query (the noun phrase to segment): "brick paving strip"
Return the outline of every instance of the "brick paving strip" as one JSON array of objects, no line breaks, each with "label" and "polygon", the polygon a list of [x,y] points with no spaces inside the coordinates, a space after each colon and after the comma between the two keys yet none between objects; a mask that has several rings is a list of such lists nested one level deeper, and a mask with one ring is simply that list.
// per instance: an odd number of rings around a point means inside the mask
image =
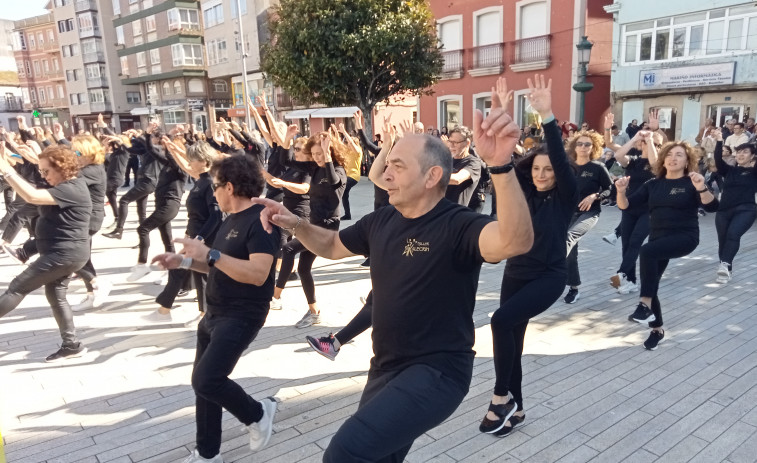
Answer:
[{"label": "brick paving strip", "polygon": [[[411,463],[484,462],[757,462],[757,234],[753,228],[744,238],[732,282],[725,286],[714,284],[717,265],[717,245],[713,213],[701,219],[701,246],[690,256],[672,261],[659,289],[666,323],[666,338],[657,351],[647,352],[640,346],[650,330],[625,319],[634,309],[638,293],[618,295],[608,284],[620,260],[620,243],[612,247],[601,240],[619,222],[619,211],[605,208],[598,226],[580,243],[581,297],[573,306],[560,301],[530,324],[523,360],[526,421],[504,440],[480,434],[477,429],[492,393],[494,374],[489,316],[497,308],[503,264],[483,266],[475,313],[477,357],[470,392],[455,414],[417,440],[406,460]],[[162,288],[152,283],[160,274],[149,275],[137,283],[125,283],[127,271],[135,262],[136,224],[131,221],[121,243],[95,236],[93,260],[101,277],[115,283],[108,303],[100,309],[74,315],[79,334],[91,351],[83,358],[52,365],[41,361],[58,347],[59,335],[42,291],[36,291],[0,322],[0,376],[4,388],[0,400],[0,426],[8,462],[165,463],[182,461],[194,447],[194,395],[189,383],[194,353],[194,330],[182,324],[195,316],[194,294],[179,300],[173,325],[148,325],[139,318],[155,309],[154,298]],[[301,330],[292,327],[307,308],[299,283],[291,282],[284,294],[284,311],[272,311],[264,328],[232,374],[255,399],[274,394],[280,402],[271,444],[259,453],[249,453],[246,434],[234,417],[225,413],[223,453],[226,462],[318,462],[332,435],[357,406],[371,355],[370,332],[344,347],[334,363],[314,354],[304,342],[304,335],[322,336],[343,326],[359,309],[370,288],[368,269],[359,266],[363,259],[355,257],[336,262],[317,259],[314,272],[323,324]],[[355,218],[366,214],[372,204],[372,185],[364,178],[351,192]],[[5,258],[0,259],[0,290],[22,269]],[[75,303],[85,293],[81,282],[73,282],[68,296]],[[185,222],[175,221],[174,236],[180,236]],[[157,239],[151,253],[161,251]]]}]

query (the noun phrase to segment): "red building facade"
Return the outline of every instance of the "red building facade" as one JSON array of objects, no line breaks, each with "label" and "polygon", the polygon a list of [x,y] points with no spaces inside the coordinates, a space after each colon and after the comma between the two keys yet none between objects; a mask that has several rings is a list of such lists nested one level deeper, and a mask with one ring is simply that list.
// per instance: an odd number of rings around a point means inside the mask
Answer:
[{"label": "red building facade", "polygon": [[511,108],[517,122],[522,125],[536,122],[525,97],[528,91],[527,79],[540,72],[553,81],[553,109],[558,120],[579,120],[579,94],[571,88],[578,80],[578,58],[575,45],[584,34],[594,44],[587,79],[595,88],[586,94],[585,119],[593,127],[600,127],[603,115],[610,105],[609,91],[611,62],[612,17],[601,8],[612,0],[430,0],[430,5],[437,21],[437,31],[444,50],[445,62],[442,79],[434,88],[434,94],[420,98],[418,119],[428,127],[440,128],[458,125],[472,126],[475,109],[487,113],[491,106],[490,91],[500,74],[507,78],[509,88],[515,91]]}]

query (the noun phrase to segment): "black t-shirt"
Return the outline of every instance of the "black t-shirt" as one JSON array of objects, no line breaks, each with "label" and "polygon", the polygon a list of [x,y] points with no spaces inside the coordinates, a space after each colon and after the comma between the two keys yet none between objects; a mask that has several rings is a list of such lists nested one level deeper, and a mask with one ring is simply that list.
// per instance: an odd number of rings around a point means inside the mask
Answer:
[{"label": "black t-shirt", "polygon": [[110,154],[109,159],[106,178],[108,183],[120,185],[124,180],[126,169],[129,159],[129,152],[120,144],[119,147]]},{"label": "black t-shirt", "polygon": [[707,210],[713,211],[717,209],[718,201],[716,200],[706,205],[701,204],[700,196],[689,177],[685,176],[678,179],[655,178],[645,183],[634,193],[628,196],[629,207],[648,207],[650,215],[650,236],[668,231],[686,232],[698,234],[699,230],[698,223],[698,209],[701,205]]},{"label": "black t-shirt", "polygon": [[194,185],[187,197],[186,204],[188,219],[186,234],[194,239],[198,235],[203,237],[206,243],[212,243],[222,220],[222,213],[219,207],[212,188],[212,180],[208,172],[200,174],[199,178],[194,183]]},{"label": "black t-shirt", "polygon": [[[283,156],[287,160],[293,157],[293,152],[289,152],[278,145],[274,144],[273,148],[267,148],[266,153],[266,169],[268,173],[275,177],[280,178],[287,169],[286,163],[281,161]],[[283,194],[282,189],[273,187],[270,185],[266,185],[266,198],[274,198]]]},{"label": "black t-shirt", "polygon": [[[263,285],[259,286],[238,282],[214,267],[209,270],[206,292],[208,314],[247,319],[263,323],[267,317],[274,288],[274,280],[276,259],[274,257],[268,277]],[[221,225],[213,243],[213,248],[228,256],[248,261],[250,254],[269,254],[275,257],[280,249],[280,231],[276,226],[270,234],[263,229],[260,220],[260,213],[264,206],[254,205],[244,210],[228,216]]]},{"label": "black t-shirt", "polygon": [[[597,161],[591,161],[586,164],[576,166],[576,173],[579,193],[578,197],[580,202],[586,197],[596,192],[600,196],[591,204],[590,212],[601,213],[601,208],[600,199],[609,195],[612,183],[609,173],[604,165]],[[581,212],[577,205],[576,212]]]},{"label": "black t-shirt", "polygon": [[39,206],[40,217],[37,222],[35,230],[38,250],[42,254],[58,251],[81,251],[88,254],[89,229],[92,204],[87,186],[83,178],[78,177],[59,184],[47,190],[55,200],[56,205],[49,205]]},{"label": "black t-shirt", "polygon": [[105,216],[104,205],[104,201],[106,185],[106,173],[103,165],[90,164],[80,169],[78,176],[84,180],[88,188],[92,205],[89,227],[89,231],[93,233],[99,231],[102,225]]},{"label": "black t-shirt", "polygon": [[[310,197],[308,193],[304,194],[299,194],[283,187],[283,198],[282,205],[296,215],[303,218],[309,218],[310,214]],[[283,173],[280,179],[287,182],[301,184],[308,184],[312,181],[309,171],[304,170],[297,166],[293,166]]]},{"label": "black t-shirt", "polygon": [[451,201],[467,207],[473,194],[477,187],[481,175],[482,163],[478,157],[470,154],[461,159],[453,158],[453,165],[452,172],[457,173],[465,168],[470,174],[471,178],[457,185],[448,185],[445,197]]},{"label": "black t-shirt", "polygon": [[473,357],[474,327],[472,318],[480,268],[483,261],[478,245],[480,231],[493,219],[476,213],[443,198],[433,209],[421,217],[413,219],[404,218],[392,205],[382,208],[363,217],[354,225],[340,232],[340,240],[350,252],[370,256],[373,289],[372,334],[374,355],[370,366],[375,370],[400,369],[413,364],[427,364],[468,385]]},{"label": "black t-shirt", "polygon": [[755,194],[757,191],[757,163],[752,167],[729,166],[722,158],[722,142],[718,142],[714,152],[714,156],[718,173],[723,177],[723,185],[719,208],[721,210],[729,209],[740,205],[755,206]]},{"label": "black t-shirt", "polygon": [[312,174],[310,191],[309,189],[311,216],[310,214],[311,223],[318,225],[322,225],[338,223],[340,216],[341,200],[346,187],[346,174],[343,167],[329,162],[323,167],[317,167]]},{"label": "black t-shirt", "polygon": [[627,156],[629,161],[625,169],[625,176],[630,177],[626,193],[627,196],[638,190],[646,182],[654,177],[651,166],[647,158],[641,158],[641,151],[632,148]]}]

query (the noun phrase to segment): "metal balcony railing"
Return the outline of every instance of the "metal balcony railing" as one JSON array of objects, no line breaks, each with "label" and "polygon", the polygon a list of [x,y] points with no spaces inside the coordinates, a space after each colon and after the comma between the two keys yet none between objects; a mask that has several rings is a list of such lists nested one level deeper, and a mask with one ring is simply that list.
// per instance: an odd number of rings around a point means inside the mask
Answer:
[{"label": "metal balcony railing", "polygon": [[24,111],[24,105],[22,97],[7,97],[3,98],[0,98],[0,112],[5,112]]},{"label": "metal balcony railing", "polygon": [[88,63],[101,62],[105,62],[105,57],[103,51],[97,51],[95,52],[91,52],[83,53],[82,56],[83,61],[86,65]]},{"label": "metal balcony railing", "polygon": [[82,38],[97,37],[101,37],[100,28],[97,26],[93,26],[93,27],[85,29],[80,29],[79,32],[79,37]]},{"label": "metal balcony railing", "polygon": [[464,56],[464,49],[442,52],[444,63],[442,70],[442,74],[446,77],[457,75],[458,77],[462,76],[464,69],[464,64],[463,60]]},{"label": "metal balcony railing", "polygon": [[75,3],[75,12],[80,13],[78,12],[91,11],[98,11],[97,2],[94,0],[77,0]]},{"label": "metal balcony railing", "polygon": [[109,102],[91,102],[89,103],[90,107],[91,112],[110,112],[111,110],[111,103]]},{"label": "metal balcony railing", "polygon": [[505,63],[504,58],[504,52],[505,44],[503,43],[475,47],[470,50],[471,65],[470,69],[475,70],[475,69],[498,68],[503,69]]},{"label": "metal balcony railing", "polygon": [[519,64],[543,61],[547,61],[551,59],[551,35],[546,35],[518,40],[512,43],[511,52],[512,50],[511,64]]},{"label": "metal balcony railing", "polygon": [[97,77],[93,78],[87,77],[86,80],[86,84],[87,88],[91,89],[92,88],[97,88],[108,87],[108,83],[106,78],[104,77]]},{"label": "metal balcony railing", "polygon": [[62,70],[48,70],[50,71],[45,71],[45,75],[48,79],[53,80],[59,80],[63,79],[64,75]]}]

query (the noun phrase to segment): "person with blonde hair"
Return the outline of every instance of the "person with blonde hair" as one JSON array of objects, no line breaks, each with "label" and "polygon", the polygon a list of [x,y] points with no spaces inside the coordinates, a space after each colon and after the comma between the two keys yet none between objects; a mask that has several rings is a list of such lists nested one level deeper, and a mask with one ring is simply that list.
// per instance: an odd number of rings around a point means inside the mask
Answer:
[{"label": "person with blonde hair", "polygon": [[660,302],[657,294],[661,278],[671,259],[689,255],[699,245],[698,207],[702,207],[712,213],[718,209],[718,201],[707,187],[703,176],[697,172],[697,157],[691,146],[685,142],[670,142],[663,146],[653,166],[655,177],[642,185],[630,196],[626,195],[629,182],[628,176],[616,181],[618,207],[623,210],[634,207],[645,207],[650,216],[650,229],[648,242],[640,248],[640,266],[641,286],[639,303],[635,311],[629,316],[629,320],[638,323],[648,323],[652,331],[643,346],[648,350],[655,350],[665,335]]},{"label": "person with blonde hair", "polygon": [[604,142],[602,136],[593,130],[587,131],[582,130],[568,141],[567,152],[569,157],[575,164],[575,168],[578,185],[579,201],[569,225],[567,239],[567,283],[569,290],[563,301],[569,304],[573,304],[579,299],[580,295],[578,288],[581,282],[578,264],[578,243],[584,235],[590,231],[598,222],[601,211],[601,201],[611,194],[612,181],[605,165],[597,161],[602,154]]}]

